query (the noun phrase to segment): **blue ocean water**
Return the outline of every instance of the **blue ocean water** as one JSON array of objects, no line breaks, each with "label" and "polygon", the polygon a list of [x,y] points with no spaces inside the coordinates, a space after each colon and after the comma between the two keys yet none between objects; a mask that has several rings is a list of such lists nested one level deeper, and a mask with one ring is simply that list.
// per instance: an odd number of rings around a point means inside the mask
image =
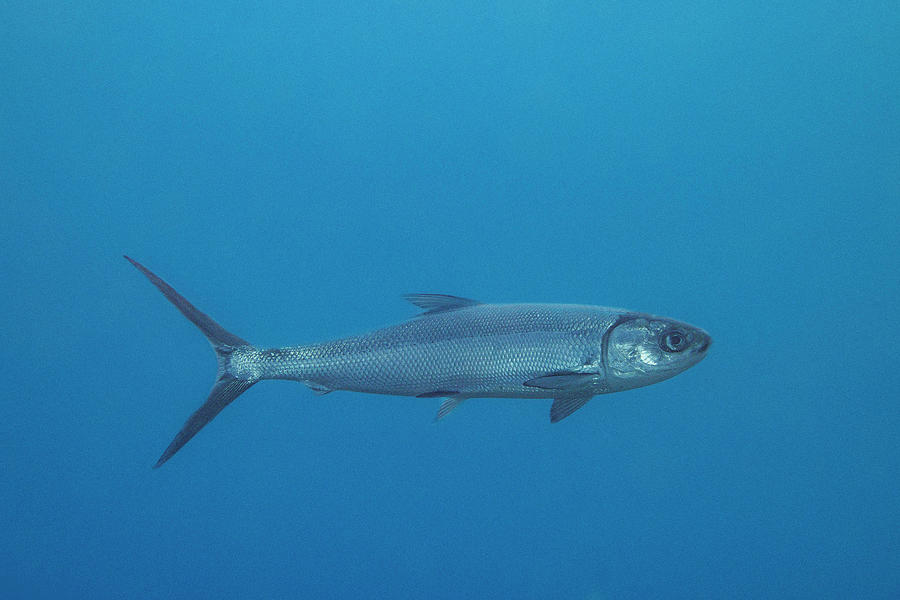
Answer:
[{"label": "blue ocean water", "polygon": [[[900,8],[895,2],[762,4],[569,2],[141,3],[10,2],[1,7],[0,66],[0,264],[4,389],[0,406],[0,595],[4,598],[900,598],[900,419],[896,349],[900,340]],[[124,252],[143,262],[230,330],[260,345],[298,344],[361,332],[413,316],[401,293],[442,292],[501,302],[572,302],[621,306],[696,323],[716,338],[709,356],[692,370],[655,386],[596,398],[563,423],[548,423],[549,400],[472,400],[439,424],[431,422],[440,400],[335,393],[319,398],[297,383],[262,383],[243,395],[159,471],[150,468],[210,387],[216,366],[205,339],[121,257]]]}]

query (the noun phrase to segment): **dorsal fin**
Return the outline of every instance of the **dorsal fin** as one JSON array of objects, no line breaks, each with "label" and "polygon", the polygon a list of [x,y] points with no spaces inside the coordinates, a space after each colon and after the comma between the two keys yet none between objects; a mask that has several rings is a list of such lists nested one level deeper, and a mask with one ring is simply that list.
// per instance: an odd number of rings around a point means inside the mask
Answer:
[{"label": "dorsal fin", "polygon": [[413,304],[425,310],[424,314],[431,314],[439,312],[454,310],[480,304],[478,301],[466,298],[449,295],[439,294],[407,294],[403,297]]}]

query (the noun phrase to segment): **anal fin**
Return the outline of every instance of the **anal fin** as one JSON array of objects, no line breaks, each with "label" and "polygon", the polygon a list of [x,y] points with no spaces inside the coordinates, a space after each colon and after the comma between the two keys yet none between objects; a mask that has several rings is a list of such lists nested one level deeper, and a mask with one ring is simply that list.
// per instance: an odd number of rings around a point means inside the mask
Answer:
[{"label": "anal fin", "polygon": [[443,397],[454,396],[460,393],[456,391],[438,390],[436,391],[427,392],[416,395],[416,397],[421,398],[426,398]]},{"label": "anal fin", "polygon": [[329,393],[333,391],[333,389],[315,382],[309,381],[302,382],[317,395],[324,395]]},{"label": "anal fin", "polygon": [[435,418],[435,422],[442,419],[462,403],[467,398],[464,396],[457,395],[446,398],[441,404]]}]

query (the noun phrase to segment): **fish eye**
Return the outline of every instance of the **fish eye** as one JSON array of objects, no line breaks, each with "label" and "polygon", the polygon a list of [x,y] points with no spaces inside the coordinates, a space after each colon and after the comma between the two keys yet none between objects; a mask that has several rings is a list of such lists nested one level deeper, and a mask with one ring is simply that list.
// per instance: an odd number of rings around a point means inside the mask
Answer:
[{"label": "fish eye", "polygon": [[684,350],[687,344],[687,336],[682,332],[678,330],[670,330],[663,333],[660,338],[659,344],[662,350],[667,352],[674,353]]}]

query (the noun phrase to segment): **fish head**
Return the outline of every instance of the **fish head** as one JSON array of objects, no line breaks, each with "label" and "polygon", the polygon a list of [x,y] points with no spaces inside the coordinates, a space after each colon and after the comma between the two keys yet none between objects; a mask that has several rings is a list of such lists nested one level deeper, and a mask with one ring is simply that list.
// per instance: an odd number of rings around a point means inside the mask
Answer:
[{"label": "fish head", "polygon": [[648,315],[624,315],[608,333],[604,343],[608,385],[613,392],[645,386],[673,377],[694,365],[704,358],[712,341],[708,333],[696,327],[670,319]]}]

